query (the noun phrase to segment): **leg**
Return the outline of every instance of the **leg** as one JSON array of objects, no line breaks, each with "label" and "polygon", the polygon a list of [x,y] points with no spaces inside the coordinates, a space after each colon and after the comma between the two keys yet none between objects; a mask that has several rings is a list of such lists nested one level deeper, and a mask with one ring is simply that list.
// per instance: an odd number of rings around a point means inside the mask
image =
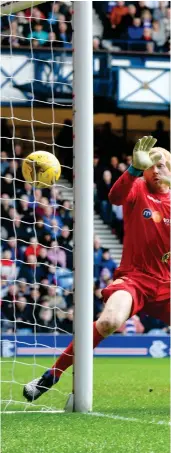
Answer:
[{"label": "leg", "polygon": [[[113,293],[108,299],[103,312],[97,322],[93,322],[93,347],[95,348],[104,338],[108,336],[120,327],[129,317],[131,313],[132,308],[133,296],[127,291],[121,290]],[[36,379],[24,386],[23,394],[28,401],[32,401],[38,398],[51,387],[54,383],[58,382],[61,375],[65,370],[73,364],[73,357],[74,353],[73,346],[73,341],[69,345],[57,360],[51,369],[46,372],[41,378]],[[117,279],[116,282],[117,285]]]},{"label": "leg", "polygon": [[[104,310],[97,321],[93,323],[93,348],[95,348],[100,342],[104,338],[108,336],[116,330],[128,319],[131,312],[132,304],[132,297],[130,293],[126,291],[117,291],[111,295],[106,303]],[[62,355],[58,358],[51,371],[54,376],[55,373],[55,377],[59,378],[66,369],[73,364],[73,353],[74,355],[73,346],[73,342],[71,342]]]},{"label": "leg", "polygon": [[105,223],[107,224],[109,220],[108,217],[108,204],[107,200],[102,200],[101,203],[101,216],[104,222]]},{"label": "leg", "polygon": [[96,323],[96,327],[98,331],[102,337],[106,337],[114,332],[120,328],[121,326],[130,316],[132,308],[132,295],[127,291],[122,290],[118,290],[110,296],[105,306],[104,310],[99,318]]}]

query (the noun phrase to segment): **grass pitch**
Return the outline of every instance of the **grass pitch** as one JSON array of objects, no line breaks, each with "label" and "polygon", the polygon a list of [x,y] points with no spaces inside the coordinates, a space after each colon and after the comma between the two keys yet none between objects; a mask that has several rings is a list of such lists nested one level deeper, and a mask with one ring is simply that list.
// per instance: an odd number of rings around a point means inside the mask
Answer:
[{"label": "grass pitch", "polygon": [[[22,394],[23,384],[35,377],[42,374],[43,367],[49,367],[53,360],[49,358],[37,358],[36,368],[33,364],[33,359],[27,358],[20,358],[20,363],[7,360],[2,365],[2,381],[13,381],[13,383],[2,383],[2,400],[11,400],[10,403],[2,403],[2,410],[7,410],[2,416],[2,453],[148,453],[170,453],[169,402],[170,398],[169,375],[169,359],[133,358],[95,358],[94,363],[94,399],[93,414],[89,415],[58,413],[60,414],[39,413],[43,409],[63,409],[67,398],[67,394],[71,391],[71,370],[63,375],[59,383],[50,391],[35,402],[33,406],[27,406],[27,412],[23,413],[17,412],[25,410],[26,406]],[[7,411],[17,411],[10,415]],[[27,413],[35,409],[36,413]]]}]

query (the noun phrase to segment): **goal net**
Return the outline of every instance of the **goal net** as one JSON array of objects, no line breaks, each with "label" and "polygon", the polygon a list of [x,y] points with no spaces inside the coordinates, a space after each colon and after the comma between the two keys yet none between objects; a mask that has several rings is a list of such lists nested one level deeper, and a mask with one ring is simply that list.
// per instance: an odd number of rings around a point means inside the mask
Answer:
[{"label": "goal net", "polygon": [[[2,411],[52,410],[63,409],[68,395],[72,388],[72,369],[66,370],[59,386],[55,386],[37,402],[26,403],[22,395],[24,384],[39,376],[56,361],[56,356],[60,354],[70,342],[73,329],[73,313],[74,309],[73,284],[73,191],[72,183],[73,157],[72,98],[73,63],[72,58],[72,2],[38,2],[32,2],[31,8],[16,12],[12,9],[15,2],[5,2],[11,9],[12,14],[2,13],[1,41],[2,45],[2,94],[1,99],[3,104],[1,138],[2,145],[1,186],[1,285],[2,307],[1,311],[2,347],[2,370],[1,374],[2,390]],[[22,161],[31,151],[44,150],[52,152],[57,156],[62,166],[62,176],[58,183],[51,188],[36,189],[23,180],[21,169]]]}]

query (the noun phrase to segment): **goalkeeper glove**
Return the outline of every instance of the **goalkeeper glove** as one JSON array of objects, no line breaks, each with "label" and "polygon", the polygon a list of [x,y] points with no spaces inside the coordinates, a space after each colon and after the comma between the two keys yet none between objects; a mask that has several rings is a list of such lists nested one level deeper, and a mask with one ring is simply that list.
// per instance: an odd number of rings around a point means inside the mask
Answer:
[{"label": "goalkeeper glove", "polygon": [[154,155],[150,152],[154,146],[157,141],[156,139],[151,136],[144,136],[143,138],[139,139],[134,148],[133,153],[133,160],[132,165],[136,170],[140,170],[143,171],[153,166],[154,165],[161,159],[162,155],[159,153],[154,153]]},{"label": "goalkeeper glove", "polygon": [[160,183],[167,185],[171,190],[171,177],[167,176],[163,176],[164,177],[161,177],[160,181],[162,182]]},{"label": "goalkeeper glove", "polygon": [[[171,188],[171,175],[167,175],[169,176],[161,176],[161,183],[165,184],[165,185],[169,186],[170,190]],[[166,162],[166,165],[169,171],[171,171],[171,164],[170,162]]]}]

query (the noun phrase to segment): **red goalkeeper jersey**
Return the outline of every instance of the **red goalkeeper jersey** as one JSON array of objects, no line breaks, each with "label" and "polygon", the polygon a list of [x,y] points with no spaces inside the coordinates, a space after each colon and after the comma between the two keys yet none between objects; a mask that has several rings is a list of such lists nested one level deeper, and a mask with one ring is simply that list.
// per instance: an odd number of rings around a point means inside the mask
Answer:
[{"label": "red goalkeeper jersey", "polygon": [[121,272],[126,274],[136,270],[152,275],[162,280],[168,281],[170,277],[170,265],[167,259],[162,263],[162,258],[170,251],[170,190],[166,194],[150,192],[144,179],[135,177],[126,171],[116,182],[110,190],[109,197],[111,204],[119,205],[123,205],[124,221],[124,239],[122,259],[120,266],[116,273],[117,275]]}]

